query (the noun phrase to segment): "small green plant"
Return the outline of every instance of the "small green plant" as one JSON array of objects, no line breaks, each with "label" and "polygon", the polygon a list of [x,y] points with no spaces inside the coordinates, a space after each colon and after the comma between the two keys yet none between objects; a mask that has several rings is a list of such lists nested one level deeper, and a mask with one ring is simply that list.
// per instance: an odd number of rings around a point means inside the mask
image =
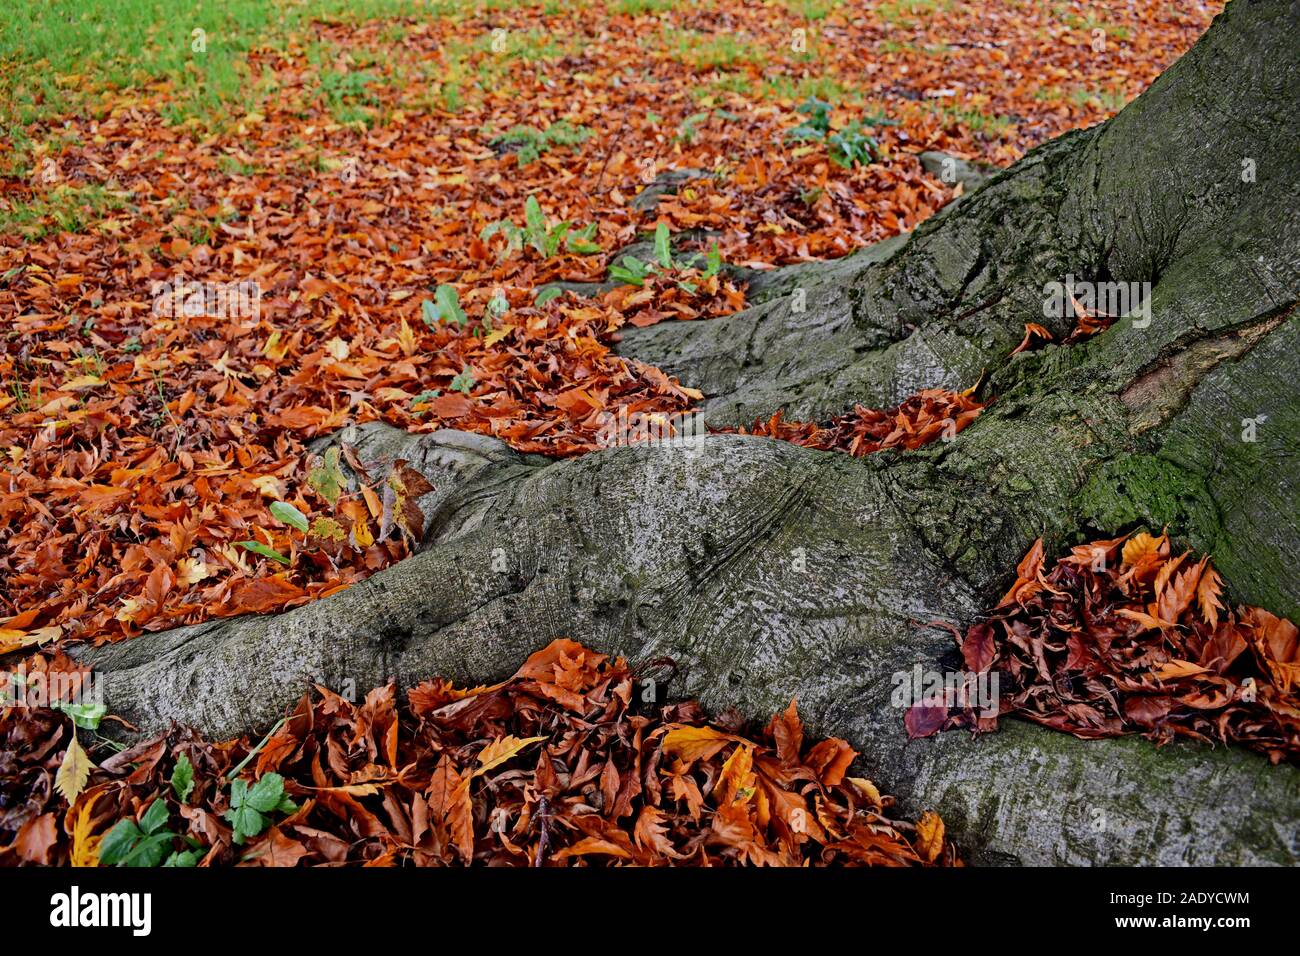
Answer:
[{"label": "small green plant", "polygon": [[508,314],[510,307],[509,301],[501,290],[497,290],[487,303],[481,323],[483,330],[490,331],[494,324],[500,321]]},{"label": "small green plant", "polygon": [[74,703],[66,701],[57,701],[52,706],[56,709],[68,715],[72,720],[75,727],[81,729],[96,730],[103,718],[107,713],[107,706],[103,702],[95,703]]},{"label": "small green plant", "polygon": [[525,204],[525,225],[522,229],[510,220],[499,220],[486,227],[479,236],[484,242],[499,233],[505,236],[507,244],[503,255],[507,257],[520,250],[526,245],[534,249],[542,259],[549,259],[563,249],[569,252],[584,255],[598,253],[601,248],[595,241],[597,226],[594,222],[576,231],[570,221],[564,221],[550,227],[536,197],[529,196]]},{"label": "small green plant", "polygon": [[227,154],[217,156],[217,164],[220,171],[226,176],[255,176],[261,171],[255,164],[246,163],[234,156]]},{"label": "small green plant", "polygon": [[875,138],[867,134],[860,120],[854,120],[845,127],[828,138],[828,153],[832,161],[843,168],[850,168],[859,164],[868,164],[878,157],[879,145]]},{"label": "small green plant", "polygon": [[[672,255],[670,233],[665,223],[658,223],[654,237],[654,251],[655,261],[647,263],[633,256],[624,256],[609,268],[609,279],[625,284],[641,287],[650,276],[664,274],[674,271],[681,272],[695,267],[701,256],[697,252],[683,260],[675,260]],[[717,275],[721,269],[722,261],[719,246],[714,242],[705,256],[705,270],[700,275],[706,281]],[[678,286],[689,294],[694,294],[698,288],[695,283],[682,279],[677,282]]]},{"label": "small green plant", "polygon": [[34,401],[27,386],[19,379],[15,378],[10,384],[10,391],[19,412],[25,414],[31,411],[35,405],[39,403],[39,397],[40,383],[36,385],[37,391],[36,400]]},{"label": "small green plant", "polygon": [[796,109],[807,116],[806,120],[786,132],[786,138],[799,141],[820,140],[826,142],[829,158],[840,167],[849,168],[861,164],[866,164],[879,159],[879,143],[867,130],[871,128],[897,125],[897,121],[891,120],[882,115],[870,116],[864,120],[854,120],[840,130],[831,132],[831,116],[834,106],[828,102],[813,95]]},{"label": "small green plant", "polygon": [[420,406],[431,402],[441,396],[441,390],[433,389],[435,390],[426,390],[415,396],[411,400],[409,404],[411,409],[414,411]]},{"label": "small green plant", "polygon": [[699,134],[699,127],[705,123],[711,114],[707,111],[692,114],[684,119],[674,137],[679,141],[689,144],[694,143]]},{"label": "small green plant", "polygon": [[915,27],[918,17],[932,16],[937,12],[946,11],[951,8],[953,0],[885,0],[874,11],[876,16],[885,23],[909,27]]},{"label": "small green plant", "polygon": [[469,319],[460,304],[458,292],[453,286],[440,284],[436,287],[433,300],[425,300],[421,305],[422,321],[432,329],[439,323],[453,323],[459,328],[463,328],[468,324]]},{"label": "small green plant", "polygon": [[809,119],[786,132],[786,138],[798,140],[824,139],[830,131],[830,121],[833,108],[832,104],[815,96],[811,96],[797,108],[798,112],[806,115]]},{"label": "small green plant", "polygon": [[665,29],[662,42],[671,52],[673,58],[695,69],[725,69],[745,64],[761,67],[767,62],[767,50],[761,43],[728,33],[705,33],[694,30],[674,30],[670,33]]},{"label": "small green plant", "polygon": [[722,262],[720,250],[718,245],[715,241],[710,247],[706,255],[706,268],[703,276],[706,280],[720,274]]},{"label": "small green plant", "polygon": [[464,395],[469,395],[476,382],[475,376],[473,375],[472,370],[467,367],[463,367],[462,371],[454,377],[449,386],[449,390],[462,392]]},{"label": "small green plant", "polygon": [[679,0],[619,0],[615,7],[617,12],[628,15],[634,16],[647,13],[657,13],[672,10]]},{"label": "small green plant", "polygon": [[180,804],[186,804],[194,787],[194,769],[187,754],[182,753],[177,760],[173,769],[169,782]]},{"label": "small green plant", "polygon": [[234,842],[240,846],[251,837],[259,835],[266,829],[271,813],[291,813],[297,810],[297,805],[284,793],[284,780],[277,772],[265,773],[251,788],[244,779],[236,779],[231,783],[230,808],[222,816],[232,824]]},{"label": "small green plant", "polygon": [[441,85],[441,97],[443,108],[450,113],[460,113],[464,106],[464,99],[462,91],[458,83],[446,82]]},{"label": "small green plant", "polygon": [[1014,119],[1004,116],[987,114],[976,108],[964,107],[949,104],[944,106],[930,105],[931,109],[948,123],[964,125],[973,133],[987,137],[1002,137],[1008,134],[1017,123]]},{"label": "small green plant", "polygon": [[673,263],[671,252],[671,242],[668,227],[662,222],[657,225],[654,240],[654,248],[656,259],[660,267],[665,269],[672,269]]},{"label": "small green plant", "polygon": [[537,161],[544,152],[556,147],[579,146],[594,134],[587,126],[576,126],[566,121],[561,120],[541,130],[528,126],[516,126],[492,140],[492,144],[513,148],[520,166],[525,166]]},{"label": "small green plant", "polygon": [[259,541],[253,540],[239,541],[235,543],[246,550],[278,562],[287,567],[292,563],[290,559],[273,548]]},{"label": "small green plant", "polygon": [[647,264],[632,256],[624,256],[619,262],[609,266],[609,278],[622,284],[638,286],[643,286],[646,278],[653,274],[653,269]]},{"label": "small green plant", "polygon": [[177,834],[165,828],[169,818],[169,812],[165,801],[160,798],[154,800],[137,822],[129,817],[119,820],[105,835],[99,847],[99,860],[102,865],[129,867],[191,867],[195,866],[202,855],[200,846],[191,841],[188,849],[174,850]]}]

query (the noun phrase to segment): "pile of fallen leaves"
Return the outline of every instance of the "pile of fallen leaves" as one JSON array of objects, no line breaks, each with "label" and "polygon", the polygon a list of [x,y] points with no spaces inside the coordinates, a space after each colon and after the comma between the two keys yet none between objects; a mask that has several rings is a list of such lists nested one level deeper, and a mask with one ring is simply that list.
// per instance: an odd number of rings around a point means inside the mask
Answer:
[{"label": "pile of fallen leaves", "polygon": [[820,450],[840,450],[859,457],[889,448],[916,449],[941,437],[951,438],[974,421],[988,403],[981,403],[972,397],[974,389],[959,393],[938,389],[926,389],[909,398],[893,409],[883,411],[856,405],[852,413],[836,417],[825,424],[785,421],[780,410],[768,420],[756,422],[752,429],[737,429],[740,433],[769,437]]},{"label": "pile of fallen leaves", "polygon": [[[1047,569],[1041,538],[1019,564],[1016,582],[986,620],[972,625],[958,641],[967,670],[974,674],[998,671],[1001,714],[1013,714],[1087,739],[1138,733],[1162,744],[1176,737],[1241,744],[1267,755],[1272,762],[1300,762],[1300,636],[1296,625],[1257,606],[1226,609],[1220,599],[1222,580],[1206,556],[1196,560],[1190,551],[1171,558],[1169,538],[1142,533],[1078,546]],[[912,706],[905,719],[911,736],[927,736],[945,728],[965,726],[980,732],[995,729],[997,717],[980,717],[973,709],[930,701]]]},{"label": "pile of fallen leaves", "polygon": [[[0,723],[0,862],[89,865],[611,865],[959,865],[938,814],[925,813],[915,825],[890,815],[891,801],[868,780],[846,775],[856,753],[841,739],[807,743],[794,704],[748,736],[739,721],[708,722],[697,703],[654,704],[654,685],[626,665],[561,638],[530,657],[511,679],[492,686],[458,690],[441,679],[414,686],[399,705],[392,685],[372,690],[359,705],[319,687],[256,747],[246,739],[213,744],[180,729],[103,758],[95,768],[73,740],[73,723],[60,711],[9,708]],[[60,771],[71,745],[76,766]]]}]

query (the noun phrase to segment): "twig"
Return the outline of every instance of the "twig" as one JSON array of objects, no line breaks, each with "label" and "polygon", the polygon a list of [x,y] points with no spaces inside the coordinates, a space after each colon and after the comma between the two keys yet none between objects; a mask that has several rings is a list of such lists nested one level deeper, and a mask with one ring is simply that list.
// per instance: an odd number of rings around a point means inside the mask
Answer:
[{"label": "twig", "polygon": [[540,828],[540,836],[535,857],[532,866],[537,867],[543,866],[549,841],[549,830],[547,822],[549,817],[549,804],[547,796],[543,795],[539,798],[538,811],[538,816]]},{"label": "twig", "polygon": [[607,150],[595,184],[591,192],[586,195],[590,206],[592,196],[599,193],[607,167],[613,153],[617,148],[627,122],[628,110],[623,110],[621,121],[614,138]]}]

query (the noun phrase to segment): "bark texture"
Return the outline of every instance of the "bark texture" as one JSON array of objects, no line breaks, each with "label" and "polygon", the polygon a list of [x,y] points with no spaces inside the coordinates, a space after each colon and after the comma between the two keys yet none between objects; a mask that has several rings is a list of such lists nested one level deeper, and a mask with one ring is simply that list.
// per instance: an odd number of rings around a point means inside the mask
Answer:
[{"label": "bark texture", "polygon": [[[1043,534],[1051,552],[1084,537],[1166,524],[1182,543],[1212,552],[1236,599],[1300,618],[1300,581],[1291,569],[1300,541],[1300,405],[1294,384],[1300,365],[1300,225],[1297,221],[1300,5],[1290,0],[1234,0],[1197,45],[1111,122],[1052,141],[905,236],[834,262],[780,269],[755,284],[756,306],[728,320],[666,324],[628,332],[620,348],[704,390],[710,424],[747,424],[782,407],[790,418],[824,418],[860,403],[888,406],[925,387],[965,388],[980,380],[997,402],[953,442],[860,460],[736,434],[616,449],[560,463],[514,453],[495,440],[448,431],[416,437],[376,423],[340,433],[368,459],[407,457],[437,486],[422,502],[431,529],[419,554],[345,592],[277,616],[233,618],[141,638],[89,654],[104,676],[110,709],[153,731],[175,719],[220,736],[264,727],[289,708],[310,680],[362,689],[394,677],[404,685],[438,674],[476,683],[503,676],[536,647],[564,635],[637,661],[668,655],[682,666],[669,691],[764,717],[796,696],[814,731],[845,736],[863,752],[861,769],[913,811],[934,807],[975,862],[1294,864],[1300,857],[1300,771],[1235,749],[1174,745],[1159,749],[1140,739],[1086,742],[1017,721],[980,740],[956,733],[909,743],[891,697],[896,673],[957,664],[950,634],[917,622],[969,623],[995,595],[1032,539]],[[1096,339],[1007,358],[1029,321],[1043,323],[1062,339],[1071,321],[1043,319],[1044,284],[1065,278],[1152,283],[1150,325],[1126,317]],[[1243,419],[1256,421],[1256,442],[1242,441]]]}]

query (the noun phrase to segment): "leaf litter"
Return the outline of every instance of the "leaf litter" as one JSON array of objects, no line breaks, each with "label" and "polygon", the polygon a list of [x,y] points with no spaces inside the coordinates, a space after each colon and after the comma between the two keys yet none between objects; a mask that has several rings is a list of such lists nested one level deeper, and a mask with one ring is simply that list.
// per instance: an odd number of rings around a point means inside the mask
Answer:
[{"label": "leaf litter", "polygon": [[422,682],[400,698],[392,684],[374,689],[356,704],[318,686],[259,744],[244,738],[214,744],[180,728],[99,760],[70,805],[48,785],[73,730],[69,718],[58,710],[9,708],[0,719],[0,863],[65,865],[426,866],[950,866],[962,863],[937,813],[904,820],[872,781],[848,774],[856,753],[843,739],[807,740],[794,702],[763,726],[748,727],[726,714],[710,722],[695,702],[656,704],[654,690],[627,665],[562,638],[530,656],[511,678],[493,686],[460,689],[441,679]]}]

